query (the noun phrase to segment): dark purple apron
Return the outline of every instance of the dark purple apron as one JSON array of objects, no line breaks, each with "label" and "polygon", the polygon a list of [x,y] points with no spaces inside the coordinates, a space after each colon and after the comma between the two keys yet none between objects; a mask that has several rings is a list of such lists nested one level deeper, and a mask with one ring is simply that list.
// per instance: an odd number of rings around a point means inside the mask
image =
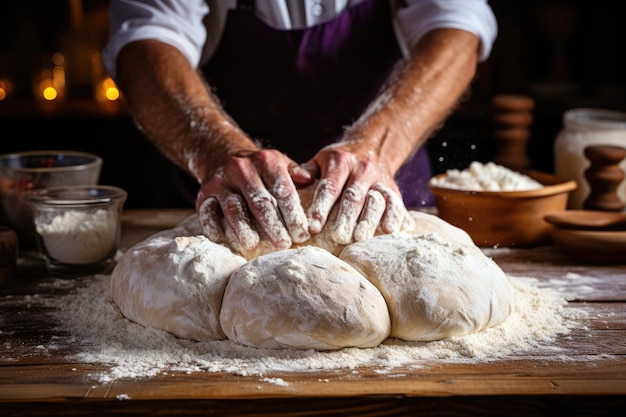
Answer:
[{"label": "dark purple apron", "polygon": [[[374,98],[401,55],[392,27],[388,0],[366,0],[326,23],[299,30],[278,30],[267,25],[254,14],[253,1],[239,1],[236,9],[229,10],[221,41],[210,61],[203,68],[204,73],[226,110],[245,132],[268,147],[279,149],[297,162],[302,163],[314,156],[322,147],[337,140],[341,135],[344,127],[351,124]],[[396,177],[406,205],[412,207],[432,204],[432,197],[426,186],[431,174],[430,161],[424,148],[402,168]]]}]

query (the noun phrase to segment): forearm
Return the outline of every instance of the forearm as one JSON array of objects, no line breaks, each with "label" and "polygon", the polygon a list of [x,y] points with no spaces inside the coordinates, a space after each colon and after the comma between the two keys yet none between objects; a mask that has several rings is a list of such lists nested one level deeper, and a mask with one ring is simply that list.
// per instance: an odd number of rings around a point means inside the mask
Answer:
[{"label": "forearm", "polygon": [[157,41],[139,41],[128,45],[122,50],[118,58],[118,81],[127,101],[128,107],[139,128],[165,155],[200,181],[210,178],[222,161],[234,156],[244,156],[259,149],[237,126],[225,113],[200,76],[177,49]]},{"label": "forearm", "polygon": [[428,140],[462,98],[475,74],[479,44],[478,38],[467,32],[451,29],[443,29],[431,32],[417,44],[409,58],[400,64],[380,95],[357,122],[347,130],[345,137],[346,142],[352,142],[362,150],[376,155],[378,162],[392,174],[396,172],[411,154]]}]

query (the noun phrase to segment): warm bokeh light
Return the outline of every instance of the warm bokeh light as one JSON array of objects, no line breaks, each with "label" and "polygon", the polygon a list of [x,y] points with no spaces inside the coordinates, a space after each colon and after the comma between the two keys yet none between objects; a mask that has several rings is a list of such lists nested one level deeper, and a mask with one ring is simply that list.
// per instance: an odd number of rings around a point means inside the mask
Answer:
[{"label": "warm bokeh light", "polygon": [[59,102],[64,100],[67,86],[66,81],[66,71],[64,65],[66,65],[65,56],[61,53],[56,52],[50,57],[42,57],[40,67],[34,76],[34,94],[39,101],[44,103],[49,102]]},{"label": "warm bokeh light", "polygon": [[113,87],[114,88],[108,88],[106,91],[105,96],[106,96],[108,100],[113,101],[118,100],[120,95],[118,89]]},{"label": "warm bokeh light", "polygon": [[95,99],[103,108],[111,110],[117,110],[122,97],[122,95],[114,81],[110,76],[106,74],[102,65],[101,55],[99,51],[95,50],[91,52],[91,71],[93,94]]},{"label": "warm bokeh light", "polygon": [[43,98],[46,100],[50,101],[55,100],[58,96],[57,90],[55,88],[51,87],[47,87],[43,89],[42,94]]},{"label": "warm bokeh light", "polygon": [[103,80],[102,85],[105,92],[105,96],[108,100],[113,101],[119,99],[120,95],[120,93],[118,89],[113,80],[109,77],[108,77]]},{"label": "warm bokeh light", "polygon": [[52,55],[52,61],[55,66],[60,67],[64,66],[65,62],[65,58],[63,54],[59,52],[57,52]]},{"label": "warm bokeh light", "polygon": [[7,80],[0,79],[0,101],[7,99],[10,95],[12,91],[12,83]]},{"label": "warm bokeh light", "polygon": [[114,102],[120,99],[120,92],[115,83],[111,77],[107,76],[101,80],[96,88],[95,93],[97,101],[101,103],[108,102]]},{"label": "warm bokeh light", "polygon": [[43,78],[39,84],[39,93],[40,99],[47,101],[52,101],[56,100],[59,96],[59,92],[55,86],[54,80],[47,78]]}]

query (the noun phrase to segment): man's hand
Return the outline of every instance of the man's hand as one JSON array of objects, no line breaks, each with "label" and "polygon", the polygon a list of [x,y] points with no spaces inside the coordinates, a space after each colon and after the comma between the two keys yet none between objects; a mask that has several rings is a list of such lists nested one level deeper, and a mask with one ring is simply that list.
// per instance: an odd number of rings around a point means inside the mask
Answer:
[{"label": "man's hand", "polygon": [[201,184],[196,203],[196,208],[204,231],[211,240],[222,243],[225,238],[221,221],[222,215],[244,248],[251,250],[258,247],[260,236],[252,225],[253,217],[258,223],[262,231],[277,249],[285,249],[291,246],[293,242],[300,243],[305,241],[310,237],[307,218],[301,205],[294,181],[303,184],[312,180],[310,175],[282,153],[274,150],[260,150],[247,156],[235,157],[217,169],[214,175]]},{"label": "man's hand", "polygon": [[357,147],[347,141],[325,147],[311,160],[302,166],[314,175],[320,175],[320,180],[315,192],[313,200],[307,214],[309,222],[309,231],[314,234],[320,232],[327,221],[330,211],[335,204],[339,204],[339,209],[335,223],[330,226],[332,239],[339,244],[347,244],[372,237],[380,224],[384,233],[392,233],[401,229],[403,222],[411,219],[405,207],[397,186],[391,175],[368,153],[359,152]]}]

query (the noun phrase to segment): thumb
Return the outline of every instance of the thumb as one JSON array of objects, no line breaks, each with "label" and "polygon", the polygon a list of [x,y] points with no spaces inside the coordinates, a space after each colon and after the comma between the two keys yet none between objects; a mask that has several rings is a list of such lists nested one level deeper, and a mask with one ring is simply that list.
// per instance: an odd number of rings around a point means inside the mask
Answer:
[{"label": "thumb", "polygon": [[302,186],[310,184],[319,174],[319,170],[317,167],[317,165],[311,162],[309,162],[299,165],[293,164],[289,166],[289,172],[296,186]]}]

